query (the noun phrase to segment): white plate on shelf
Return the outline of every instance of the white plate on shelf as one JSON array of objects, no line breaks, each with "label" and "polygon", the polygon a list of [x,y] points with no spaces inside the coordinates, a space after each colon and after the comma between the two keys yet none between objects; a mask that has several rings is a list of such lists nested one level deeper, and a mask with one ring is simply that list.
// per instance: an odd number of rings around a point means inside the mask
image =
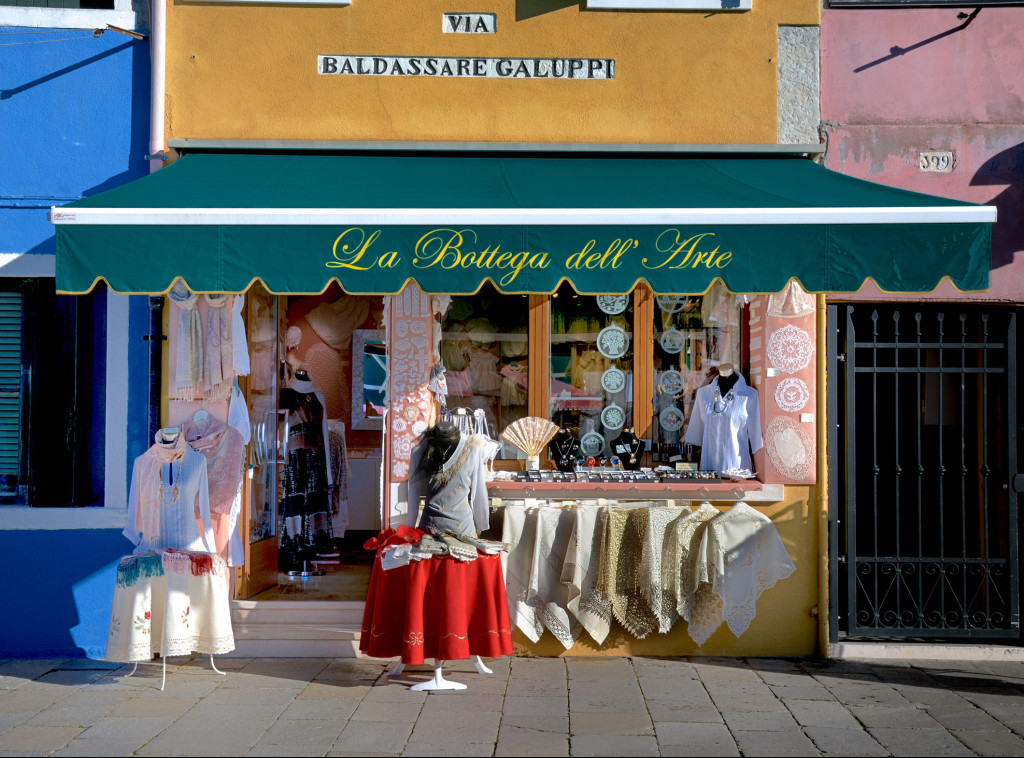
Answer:
[{"label": "white plate on shelf", "polygon": [[600,353],[605,357],[611,359],[615,359],[624,355],[629,350],[629,337],[626,331],[620,327],[615,325],[611,325],[601,330],[598,335],[597,340],[597,347]]},{"label": "white plate on shelf", "polygon": [[672,328],[667,330],[662,333],[659,341],[662,348],[665,352],[672,354],[677,354],[681,352],[685,343],[685,337],[683,333],[676,329]]},{"label": "white plate on shelf", "polygon": [[661,310],[667,313],[675,313],[681,311],[689,298],[685,296],[657,295],[656,300]]},{"label": "white plate on shelf", "polygon": [[585,455],[589,457],[595,457],[603,451],[605,444],[604,437],[596,432],[587,432],[580,440],[580,451]]},{"label": "white plate on shelf", "polygon": [[625,423],[626,417],[625,411],[619,405],[612,403],[603,409],[601,416],[602,425],[608,429],[621,429]]},{"label": "white plate on shelf", "polygon": [[613,394],[617,393],[623,389],[626,381],[625,375],[619,368],[613,367],[603,372],[601,379],[601,386],[605,391]]},{"label": "white plate on shelf", "polygon": [[659,420],[663,430],[672,432],[681,429],[684,423],[684,415],[682,410],[673,405],[663,409],[659,415]]},{"label": "white plate on shelf", "polygon": [[598,295],[596,298],[597,304],[601,311],[607,314],[612,315],[620,314],[627,309],[630,295]]},{"label": "white plate on shelf", "polygon": [[660,376],[658,385],[662,392],[668,394],[675,395],[682,391],[684,384],[684,380],[680,372],[676,370],[665,370]]}]

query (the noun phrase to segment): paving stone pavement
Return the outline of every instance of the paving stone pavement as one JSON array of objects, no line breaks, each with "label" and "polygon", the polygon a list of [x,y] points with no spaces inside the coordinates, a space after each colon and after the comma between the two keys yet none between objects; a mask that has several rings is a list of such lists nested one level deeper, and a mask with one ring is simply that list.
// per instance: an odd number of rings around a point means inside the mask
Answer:
[{"label": "paving stone pavement", "polygon": [[1024,756],[1024,662],[895,661],[849,662],[808,659],[659,658],[513,658],[492,660],[493,676],[478,675],[467,660],[446,665],[446,677],[470,685],[464,692],[414,693],[408,687],[431,676],[428,667],[407,667],[400,677],[387,677],[388,661],[361,659],[224,659],[217,662],[224,675],[211,670],[208,658],[176,659],[167,666],[167,687],[160,692],[161,664],[143,664],[132,677],[128,666],[81,660],[0,660],[0,755],[349,756],[540,756],[977,755]]}]

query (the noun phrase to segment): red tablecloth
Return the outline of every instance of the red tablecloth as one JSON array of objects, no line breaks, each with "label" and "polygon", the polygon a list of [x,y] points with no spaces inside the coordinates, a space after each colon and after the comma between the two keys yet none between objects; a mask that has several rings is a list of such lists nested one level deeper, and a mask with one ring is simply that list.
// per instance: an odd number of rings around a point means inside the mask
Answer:
[{"label": "red tablecloth", "polygon": [[494,657],[513,654],[512,639],[500,556],[482,556],[467,564],[448,557],[435,557],[386,571],[381,568],[380,555],[376,558],[371,575],[360,640],[360,650],[370,656],[387,658],[397,656],[406,664],[422,664],[425,659],[460,660],[475,655]]}]

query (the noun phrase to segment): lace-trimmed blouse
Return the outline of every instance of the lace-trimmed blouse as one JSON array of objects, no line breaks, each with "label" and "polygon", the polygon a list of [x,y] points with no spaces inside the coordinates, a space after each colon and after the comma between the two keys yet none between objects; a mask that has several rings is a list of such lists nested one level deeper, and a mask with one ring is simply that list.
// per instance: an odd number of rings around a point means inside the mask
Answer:
[{"label": "lace-trimmed blouse", "polygon": [[158,442],[134,462],[129,495],[127,522],[122,534],[136,546],[133,555],[158,548],[211,552],[215,551],[211,521],[206,458],[186,444],[184,435],[180,435],[174,444]]}]

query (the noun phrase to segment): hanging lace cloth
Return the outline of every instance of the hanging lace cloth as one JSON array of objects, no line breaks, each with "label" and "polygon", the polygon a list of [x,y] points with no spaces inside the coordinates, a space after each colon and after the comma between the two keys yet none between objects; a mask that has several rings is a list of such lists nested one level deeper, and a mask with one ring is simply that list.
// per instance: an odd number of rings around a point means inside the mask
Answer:
[{"label": "hanging lace cloth", "polygon": [[639,639],[643,639],[658,628],[658,622],[644,596],[644,579],[641,572],[642,560],[648,527],[649,515],[647,506],[633,508],[610,508],[601,568],[601,591],[610,599],[613,616],[626,630]]},{"label": "hanging lace cloth", "polygon": [[703,645],[724,621],[737,638],[747,630],[756,613],[756,601],[764,591],[794,572],[795,568],[771,520],[745,503],[739,503],[712,521],[703,535],[696,565],[700,589],[689,625],[690,636],[699,645]]},{"label": "hanging lace cloth", "polygon": [[571,648],[580,634],[581,624],[568,612],[569,587],[561,582],[563,564],[573,530],[576,513],[575,509],[543,507],[538,509],[534,551],[526,603],[536,611],[536,617],[558,640],[566,650]]},{"label": "hanging lace cloth", "polygon": [[203,369],[204,365],[202,328],[198,308],[198,296],[190,292],[182,280],[177,280],[167,294],[168,299],[179,308],[174,386],[171,392],[171,399],[189,401],[196,399],[203,382]]},{"label": "hanging lace cloth", "polygon": [[666,554],[663,559],[663,583],[667,585],[669,594],[674,595],[676,602],[676,612],[678,617],[685,620],[690,620],[694,601],[694,595],[698,582],[695,568],[695,564],[704,532],[712,520],[720,515],[720,511],[705,501],[691,514],[673,522],[671,530],[667,532],[666,547]]},{"label": "hanging lace cloth", "polygon": [[504,510],[502,542],[509,545],[508,553],[501,556],[503,570],[505,578],[510,618],[513,624],[520,629],[527,638],[533,642],[537,642],[543,632],[543,626],[538,618],[536,609],[527,602],[531,571],[533,566],[533,553],[536,542],[538,509],[514,505],[508,505]]},{"label": "hanging lace cloth", "polygon": [[333,481],[330,490],[330,505],[334,536],[340,538],[344,537],[349,521],[348,498],[348,464],[344,422],[332,420],[328,422],[329,432],[329,445],[330,467]]},{"label": "hanging lace cloth", "polygon": [[231,312],[232,346],[232,368],[235,376],[244,376],[250,374],[250,361],[245,329],[245,319],[243,312],[245,301],[244,296],[238,295],[233,297]]},{"label": "hanging lace cloth", "polygon": [[605,541],[605,533],[608,525],[607,506],[591,505],[582,505],[575,509],[575,518],[561,573],[561,580],[568,588],[567,610],[574,616],[598,645],[603,644],[610,630],[612,616],[610,599],[599,591],[598,584]]},{"label": "hanging lace cloth", "polygon": [[207,316],[206,339],[204,348],[205,368],[203,379],[204,396],[208,400],[218,401],[228,399],[233,385],[234,370],[232,314],[228,307],[232,299],[232,295],[214,295],[206,294],[204,298],[209,307]]},{"label": "hanging lace cloth", "polygon": [[670,541],[667,537],[668,530],[680,519],[691,513],[689,506],[651,506],[649,510],[646,536],[640,570],[642,581],[641,591],[653,615],[658,621],[657,631],[662,634],[668,631],[679,617],[676,608],[676,598],[663,575],[663,558],[667,561],[674,559],[675,555],[670,558],[666,553],[667,546]]}]

